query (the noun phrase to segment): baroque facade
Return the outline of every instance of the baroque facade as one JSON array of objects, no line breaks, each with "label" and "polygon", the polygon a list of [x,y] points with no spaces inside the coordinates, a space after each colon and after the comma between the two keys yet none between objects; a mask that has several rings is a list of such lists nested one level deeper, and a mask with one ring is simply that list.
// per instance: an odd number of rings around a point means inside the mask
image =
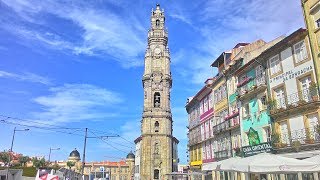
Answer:
[{"label": "baroque facade", "polygon": [[139,140],[135,141],[137,144],[139,141],[140,165],[136,164],[139,168],[139,178],[143,180],[146,179],[164,179],[169,174],[177,170],[178,159],[177,154],[177,145],[179,141],[172,135],[172,117],[170,103],[170,92],[172,85],[172,80],[170,66],[170,54],[168,46],[168,33],[165,27],[165,18],[164,11],[160,9],[160,5],[158,3],[156,9],[151,12],[151,27],[148,33],[148,43],[145,55],[145,67],[142,81],[144,90],[144,101],[143,114],[141,122],[141,136]]}]

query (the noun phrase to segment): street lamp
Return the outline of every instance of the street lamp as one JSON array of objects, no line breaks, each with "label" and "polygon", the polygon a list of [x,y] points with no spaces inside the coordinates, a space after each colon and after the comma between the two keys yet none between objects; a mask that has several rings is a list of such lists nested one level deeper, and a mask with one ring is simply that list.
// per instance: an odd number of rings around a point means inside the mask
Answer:
[{"label": "street lamp", "polygon": [[50,164],[51,151],[54,150],[60,150],[60,148],[51,148],[50,146],[49,157],[49,159],[48,160]]},{"label": "street lamp", "polygon": [[18,131],[29,131],[29,129],[16,129],[16,126],[14,129],[11,145],[10,150],[8,156],[9,154],[8,161],[9,162],[7,171],[6,175],[6,179],[8,179],[8,173],[11,160],[11,156],[10,153],[12,153],[13,145],[15,136],[15,132]]},{"label": "street lamp", "polygon": [[16,126],[14,129],[11,145],[10,150],[11,153],[12,151],[13,145],[15,136],[15,132],[18,131],[29,131],[29,129],[20,129],[22,130],[16,129]]}]

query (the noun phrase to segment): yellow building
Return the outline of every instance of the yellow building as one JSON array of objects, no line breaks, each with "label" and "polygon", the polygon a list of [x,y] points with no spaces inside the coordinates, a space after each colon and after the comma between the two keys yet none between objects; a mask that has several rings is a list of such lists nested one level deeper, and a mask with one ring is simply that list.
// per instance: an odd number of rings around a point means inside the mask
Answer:
[{"label": "yellow building", "polygon": [[320,77],[320,63],[319,59],[320,49],[319,44],[320,46],[320,0],[302,0],[302,5],[305,23],[308,30],[308,34],[310,43],[310,47],[313,58],[314,56],[314,61],[317,81],[319,81]]}]

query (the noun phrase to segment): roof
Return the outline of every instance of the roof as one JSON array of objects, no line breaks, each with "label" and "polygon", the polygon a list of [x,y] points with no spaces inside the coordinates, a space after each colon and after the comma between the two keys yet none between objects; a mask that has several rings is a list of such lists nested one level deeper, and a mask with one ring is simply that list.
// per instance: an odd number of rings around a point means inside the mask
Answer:
[{"label": "roof", "polygon": [[222,52],[218,57],[211,65],[211,67],[217,67],[222,64],[223,64],[225,59],[227,59],[231,57],[231,52],[229,51],[224,51],[226,52]]},{"label": "roof", "polygon": [[299,29],[295,31],[277,43],[273,46],[269,48],[262,53],[261,54],[258,58],[264,58],[264,57],[269,55],[269,53],[271,53],[276,50],[279,51],[283,50],[282,49],[287,47],[289,43],[290,44],[295,43],[298,39],[299,41],[302,36],[306,36],[308,32],[307,31],[307,30],[303,28],[299,28]]},{"label": "roof", "polygon": [[203,97],[211,91],[211,89],[207,87],[205,86],[207,85],[203,86],[201,90],[197,92],[197,93],[187,104],[186,106],[187,112],[190,107],[191,106],[198,100],[200,101]]},{"label": "roof", "polygon": [[242,46],[245,46],[251,43],[239,43],[237,44],[236,44],[234,48],[238,48]]},{"label": "roof", "polygon": [[135,159],[135,156],[132,152],[131,150],[130,153],[125,157],[128,159]]},{"label": "roof", "polygon": [[69,157],[79,157],[80,159],[80,154],[77,150],[76,148],[70,153]]},{"label": "roof", "polygon": [[86,166],[128,166],[128,164],[123,160],[119,161],[109,161],[93,162],[86,162]]},{"label": "roof", "polygon": [[136,144],[142,140],[142,136],[140,136],[134,140],[135,145]]}]

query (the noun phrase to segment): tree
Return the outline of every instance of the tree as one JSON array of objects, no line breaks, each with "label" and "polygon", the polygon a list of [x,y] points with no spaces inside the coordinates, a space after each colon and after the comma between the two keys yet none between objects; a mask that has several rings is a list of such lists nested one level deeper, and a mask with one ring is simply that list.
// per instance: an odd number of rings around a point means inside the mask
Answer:
[{"label": "tree", "polygon": [[27,162],[28,162],[30,158],[27,156],[21,156],[20,155],[19,160],[20,165],[24,167]]},{"label": "tree", "polygon": [[56,170],[54,171],[57,172],[55,171],[60,169],[60,166],[56,163],[51,166],[52,168],[52,169]]},{"label": "tree", "polygon": [[45,167],[46,163],[45,164],[45,159],[43,158],[39,160],[38,158],[34,158],[32,159],[33,165],[33,166],[37,168],[44,167]]},{"label": "tree", "polygon": [[69,168],[70,170],[71,168],[71,167],[75,166],[75,162],[71,161],[67,161],[67,165]]},{"label": "tree", "polygon": [[9,162],[9,153],[5,151],[1,152],[0,153],[0,161],[1,161],[6,164],[10,163]]}]

